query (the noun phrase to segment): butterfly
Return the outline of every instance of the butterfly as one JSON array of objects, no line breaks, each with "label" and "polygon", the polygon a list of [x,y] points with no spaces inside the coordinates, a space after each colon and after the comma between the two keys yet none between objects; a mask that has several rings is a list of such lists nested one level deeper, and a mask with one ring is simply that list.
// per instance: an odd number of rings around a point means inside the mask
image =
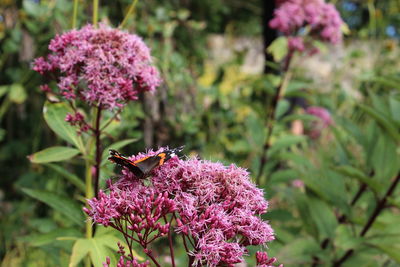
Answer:
[{"label": "butterfly", "polygon": [[153,170],[157,167],[162,165],[171,158],[175,156],[183,150],[184,146],[182,146],[177,148],[165,150],[153,156],[148,156],[135,161],[130,160],[125,157],[117,151],[112,149],[110,151],[110,157],[107,159],[114,163],[121,166],[128,168],[134,175],[140,179],[143,179],[149,176],[152,170]]}]

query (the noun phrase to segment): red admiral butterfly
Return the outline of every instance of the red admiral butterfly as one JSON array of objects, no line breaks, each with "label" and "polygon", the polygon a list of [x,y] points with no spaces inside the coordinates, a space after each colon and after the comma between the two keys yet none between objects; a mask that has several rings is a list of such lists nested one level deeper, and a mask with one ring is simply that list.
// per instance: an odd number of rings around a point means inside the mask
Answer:
[{"label": "red admiral butterfly", "polygon": [[157,154],[153,156],[148,156],[135,161],[130,160],[125,157],[115,150],[110,149],[110,156],[108,160],[121,166],[129,169],[134,175],[140,179],[143,179],[149,176],[152,170],[157,167],[162,165],[172,157],[183,150],[183,146],[180,147],[166,150]]}]

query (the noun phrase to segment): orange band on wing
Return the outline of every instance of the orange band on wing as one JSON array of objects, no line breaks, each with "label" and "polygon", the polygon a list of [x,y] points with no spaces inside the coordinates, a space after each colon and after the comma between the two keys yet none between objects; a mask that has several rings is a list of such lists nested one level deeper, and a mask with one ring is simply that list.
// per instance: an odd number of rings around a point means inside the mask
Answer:
[{"label": "orange band on wing", "polygon": [[159,156],[161,158],[159,162],[159,166],[163,165],[166,157],[166,153],[161,153],[156,156]]},{"label": "orange band on wing", "polygon": [[141,159],[137,160],[133,162],[134,164],[144,161],[150,157],[151,156],[146,156],[148,157],[145,157]]}]

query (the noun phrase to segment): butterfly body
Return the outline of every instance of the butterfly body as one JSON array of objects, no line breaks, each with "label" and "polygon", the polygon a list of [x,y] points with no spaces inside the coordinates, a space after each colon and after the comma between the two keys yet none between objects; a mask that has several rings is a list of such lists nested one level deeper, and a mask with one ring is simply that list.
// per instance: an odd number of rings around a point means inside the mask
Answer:
[{"label": "butterfly body", "polygon": [[173,149],[169,149],[152,156],[148,156],[135,161],[130,160],[115,150],[110,150],[110,155],[109,160],[121,166],[129,169],[134,175],[140,179],[143,179],[149,176],[152,170],[153,170],[157,167],[162,165],[171,158],[175,156],[175,155],[183,150],[183,146]]}]

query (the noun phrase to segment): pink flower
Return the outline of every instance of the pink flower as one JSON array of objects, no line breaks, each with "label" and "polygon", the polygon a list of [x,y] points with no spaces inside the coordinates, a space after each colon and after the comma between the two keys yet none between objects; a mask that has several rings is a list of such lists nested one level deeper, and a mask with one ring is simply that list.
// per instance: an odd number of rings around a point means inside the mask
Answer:
[{"label": "pink flower", "polygon": [[[265,252],[261,251],[257,251],[256,254],[256,259],[257,267],[273,267],[275,266],[271,264],[273,264],[276,262],[276,258],[275,257],[269,258],[268,254]],[[279,267],[283,267],[282,263]]]},{"label": "pink flower", "polygon": [[88,25],[79,30],[72,30],[61,35],[57,35],[50,43],[49,48],[51,52],[46,58],[41,57],[34,60],[33,69],[43,75],[50,73],[58,75],[58,81],[59,93],[67,99],[74,99],[78,97],[91,105],[109,109],[121,108],[126,102],[137,99],[140,92],[147,91],[153,92],[160,83],[160,76],[155,67],[151,65],[152,62],[149,49],[138,36],[102,25],[98,28]]},{"label": "pink flower", "polygon": [[314,139],[318,138],[321,134],[322,130],[328,127],[333,124],[333,121],[331,116],[328,110],[322,107],[314,106],[306,108],[306,113],[312,115],[316,117],[316,120],[312,121],[307,132],[309,136],[313,139]]},{"label": "pink flower", "polygon": [[[98,197],[88,201],[91,209],[85,211],[98,223],[105,225],[115,226],[114,222],[126,218],[130,218],[131,229],[136,233],[158,224],[156,220],[166,214],[153,213],[150,218],[154,217],[154,222],[150,223],[147,217],[148,212],[144,207],[148,206],[159,212],[173,213],[176,220],[175,232],[182,235],[193,244],[193,250],[188,252],[194,259],[196,263],[213,267],[221,265],[231,266],[242,261],[248,245],[262,245],[274,239],[274,233],[269,224],[261,219],[259,215],[265,213],[268,207],[268,203],[264,198],[263,192],[252,183],[247,171],[234,165],[225,166],[220,163],[215,163],[194,158],[182,160],[177,157],[173,157],[163,165],[154,169],[153,175],[150,179],[151,185],[146,185],[125,168],[119,181],[110,187],[110,193],[106,194],[100,191]],[[157,151],[150,151],[131,157],[130,160],[137,160],[161,152],[163,148]],[[155,201],[157,194],[162,194],[162,201]],[[157,208],[161,203],[165,203],[161,210]],[[167,231],[158,230],[162,233],[167,233]]]},{"label": "pink flower", "polygon": [[342,39],[341,27],[343,22],[339,14],[334,5],[325,3],[323,0],[276,0],[278,7],[274,12],[274,17],[269,23],[270,27],[278,30],[288,37],[289,47],[292,50],[304,52],[306,43],[312,51],[313,45],[305,39],[305,31],[311,38],[334,44],[339,43]]},{"label": "pink flower", "polygon": [[70,114],[69,112],[66,116],[65,121],[69,123],[70,125],[75,126],[79,126],[80,128],[79,133],[83,132],[87,132],[90,128],[90,127],[86,122],[82,113],[78,112],[75,112],[75,114]]},{"label": "pink flower", "polygon": [[304,187],[304,182],[300,179],[296,179],[292,181],[292,186],[297,188],[301,188]]}]

